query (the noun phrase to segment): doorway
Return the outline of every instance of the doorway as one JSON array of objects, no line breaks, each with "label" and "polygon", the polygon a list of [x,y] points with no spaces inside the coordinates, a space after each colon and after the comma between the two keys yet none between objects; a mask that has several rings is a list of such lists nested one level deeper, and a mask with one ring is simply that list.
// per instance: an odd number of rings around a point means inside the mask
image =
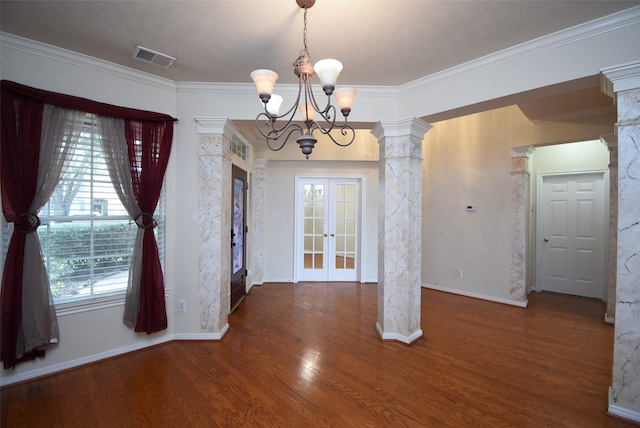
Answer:
[{"label": "doorway", "polygon": [[600,299],[604,300],[607,280],[606,269],[607,250],[606,189],[606,171],[558,174],[539,174],[537,186],[538,192],[538,220],[536,236],[538,290]]},{"label": "doorway", "polygon": [[246,226],[247,172],[232,164],[232,207],[231,254],[231,283],[230,310],[233,311],[246,295],[246,278],[247,274],[246,263],[246,234],[247,230]]},{"label": "doorway", "polygon": [[340,177],[315,177],[313,178],[298,178],[296,188],[296,220],[295,251],[296,281],[358,281],[360,276],[361,232],[361,179]]}]

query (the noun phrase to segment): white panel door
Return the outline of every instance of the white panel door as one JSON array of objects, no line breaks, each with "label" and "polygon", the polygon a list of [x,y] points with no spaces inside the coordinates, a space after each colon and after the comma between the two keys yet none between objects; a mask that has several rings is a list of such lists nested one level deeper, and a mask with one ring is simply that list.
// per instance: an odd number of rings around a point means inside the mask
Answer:
[{"label": "white panel door", "polygon": [[302,178],[298,180],[297,197],[296,264],[296,277],[298,281],[355,281],[359,279],[360,195],[360,180],[345,178]]},{"label": "white panel door", "polygon": [[545,176],[542,180],[540,221],[538,231],[538,245],[541,250],[542,261],[540,282],[542,290],[601,299],[604,297],[606,257],[605,246],[606,231],[605,188],[604,173],[582,173],[576,174]]}]

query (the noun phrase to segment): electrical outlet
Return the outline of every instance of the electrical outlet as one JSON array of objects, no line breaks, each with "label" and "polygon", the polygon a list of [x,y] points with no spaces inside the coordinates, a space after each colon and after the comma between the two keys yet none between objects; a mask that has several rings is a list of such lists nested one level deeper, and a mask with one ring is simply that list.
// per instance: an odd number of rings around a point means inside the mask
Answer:
[{"label": "electrical outlet", "polygon": [[179,300],[177,301],[178,305],[178,309],[177,307],[178,312],[186,312],[186,300]]},{"label": "electrical outlet", "polygon": [[462,268],[457,268],[456,267],[455,272],[456,277],[461,278],[462,278],[463,274]]}]

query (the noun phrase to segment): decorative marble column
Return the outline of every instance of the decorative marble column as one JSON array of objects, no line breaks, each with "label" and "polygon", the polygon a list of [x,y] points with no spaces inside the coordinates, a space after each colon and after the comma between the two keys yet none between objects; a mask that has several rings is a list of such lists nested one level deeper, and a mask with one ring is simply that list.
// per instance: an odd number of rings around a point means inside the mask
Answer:
[{"label": "decorative marble column", "polygon": [[378,272],[378,308],[376,329],[383,340],[396,340],[409,344],[423,335],[420,325],[421,297],[422,163],[422,142],[425,134],[432,126],[418,118],[392,122],[380,122],[373,127],[372,132],[379,142],[379,229]]},{"label": "decorative marble column", "polygon": [[617,135],[612,135],[601,136],[601,141],[608,147],[610,159],[609,164],[609,180],[610,184],[609,195],[609,232],[608,255],[607,306],[605,317],[605,322],[613,324],[615,322],[617,263],[618,204],[618,144]]},{"label": "decorative marble column", "polygon": [[511,147],[511,183],[512,215],[511,272],[510,295],[513,300],[521,302],[526,306],[527,299],[528,259],[528,228],[528,203],[530,196],[530,174],[528,168],[528,160],[535,150],[532,145]]},{"label": "decorative marble column", "polygon": [[618,220],[617,275],[615,321],[613,367],[608,410],[611,414],[640,422],[640,61],[633,63],[601,70],[607,80],[603,80],[604,90],[617,99],[618,120],[616,124],[618,139]]},{"label": "decorative marble column", "polygon": [[265,198],[265,169],[268,159],[255,159],[253,163],[252,190],[253,204],[253,243],[252,282],[253,286],[263,284],[264,280],[264,224],[265,218],[264,214]]},{"label": "decorative marble column", "polygon": [[228,316],[230,308],[231,224],[231,170],[230,141],[237,128],[226,118],[196,118],[199,139],[197,192],[198,196],[198,230],[200,237],[199,260],[199,303],[201,328],[210,333],[212,339],[221,339],[228,330]]}]

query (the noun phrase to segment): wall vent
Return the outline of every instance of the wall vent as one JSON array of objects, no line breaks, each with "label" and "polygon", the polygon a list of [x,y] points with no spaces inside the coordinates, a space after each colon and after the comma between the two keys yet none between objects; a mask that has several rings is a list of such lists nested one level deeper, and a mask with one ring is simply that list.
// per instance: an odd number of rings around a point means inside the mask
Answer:
[{"label": "wall vent", "polygon": [[169,68],[174,62],[176,58],[154,51],[150,49],[139,46],[137,46],[134,51],[132,55],[133,59],[152,64],[165,68]]}]

